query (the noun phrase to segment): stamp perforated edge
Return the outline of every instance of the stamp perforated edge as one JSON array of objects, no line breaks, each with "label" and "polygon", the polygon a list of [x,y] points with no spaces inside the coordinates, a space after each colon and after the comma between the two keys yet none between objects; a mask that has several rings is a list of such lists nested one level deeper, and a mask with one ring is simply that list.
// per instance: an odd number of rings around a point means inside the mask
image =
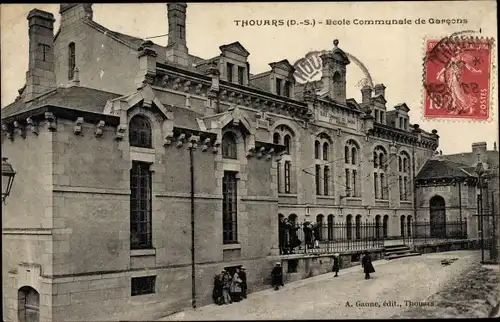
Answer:
[{"label": "stamp perforated edge", "polygon": [[[494,120],[496,99],[495,91],[496,89],[495,84],[497,72],[496,59],[496,43],[494,38],[492,37],[479,36],[479,32],[471,30],[464,30],[466,31],[457,32],[450,35],[440,35],[442,36],[427,35],[422,38],[423,41],[422,46],[423,50],[422,65],[422,75],[421,98],[421,121],[426,122],[432,121],[443,124],[444,123],[490,123]],[[490,106],[490,113],[488,119],[461,118],[443,117],[425,117],[425,103],[426,91],[423,84],[425,84],[426,76],[426,68],[427,40],[438,40],[446,38],[454,38],[456,37],[462,39],[470,39],[487,41],[491,43],[490,62],[490,76],[489,80]]]}]

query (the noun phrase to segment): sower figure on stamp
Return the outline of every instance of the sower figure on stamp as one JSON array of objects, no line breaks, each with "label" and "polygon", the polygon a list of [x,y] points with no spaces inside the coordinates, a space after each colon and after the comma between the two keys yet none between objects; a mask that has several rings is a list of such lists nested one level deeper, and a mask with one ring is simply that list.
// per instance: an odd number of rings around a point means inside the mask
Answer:
[{"label": "sower figure on stamp", "polygon": [[364,255],[362,259],[362,266],[364,270],[365,275],[365,279],[370,279],[370,273],[374,273],[375,271],[375,270],[372,263],[370,255],[368,251],[365,251]]},{"label": "sower figure on stamp", "polygon": [[473,95],[466,92],[462,85],[462,78],[465,68],[474,73],[481,73],[482,71],[471,66],[473,63],[474,57],[470,54],[461,52],[460,48],[457,45],[455,52],[455,56],[451,57],[447,65],[439,71],[436,78],[441,82],[445,83],[448,88],[451,98],[451,108],[454,114],[459,114],[466,113],[470,114],[474,113],[473,108],[477,100]]},{"label": "sower figure on stamp", "polygon": [[333,259],[333,265],[332,270],[335,274],[334,277],[338,277],[338,273],[340,268],[340,257],[338,253],[335,253]]},{"label": "sower figure on stamp", "polygon": [[283,271],[280,262],[277,262],[271,273],[271,284],[274,289],[275,290],[279,290],[279,286],[284,286],[283,279]]}]

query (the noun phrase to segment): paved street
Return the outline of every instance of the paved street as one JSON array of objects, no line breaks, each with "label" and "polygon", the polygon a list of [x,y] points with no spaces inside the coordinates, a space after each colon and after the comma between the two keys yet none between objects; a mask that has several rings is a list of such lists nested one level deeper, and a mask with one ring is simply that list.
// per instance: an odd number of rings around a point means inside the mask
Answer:
[{"label": "paved street", "polygon": [[[452,283],[479,261],[480,255],[478,251],[455,251],[443,253],[436,253],[387,261],[383,260],[374,262],[376,272],[371,280],[365,280],[360,266],[342,270],[338,278],[334,278],[332,273],[322,275],[288,284],[279,291],[267,290],[250,294],[248,298],[242,302],[223,306],[210,305],[193,311],[182,312],[163,318],[162,321],[177,320],[279,319],[324,319],[347,318],[388,318],[396,316],[409,309],[407,301],[424,302],[431,296]],[[441,266],[441,260],[459,258],[449,266]],[[376,306],[360,306],[360,304],[372,305]]]}]

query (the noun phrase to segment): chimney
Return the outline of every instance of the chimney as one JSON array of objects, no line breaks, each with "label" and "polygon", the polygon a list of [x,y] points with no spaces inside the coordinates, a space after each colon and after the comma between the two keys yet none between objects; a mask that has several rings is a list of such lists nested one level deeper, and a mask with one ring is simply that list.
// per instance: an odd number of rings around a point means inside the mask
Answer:
[{"label": "chimney", "polygon": [[54,39],[53,28],[55,19],[52,13],[47,12],[36,9],[32,9],[29,13],[27,17],[29,24],[29,66],[26,75],[25,101],[29,101],[35,97],[52,89],[56,88],[54,68]]},{"label": "chimney", "polygon": [[493,145],[493,150],[496,151],[497,151],[497,144],[495,141]]},{"label": "chimney", "polygon": [[474,156],[474,165],[477,165],[477,163],[481,162],[485,168],[488,168],[487,159],[487,143],[485,142],[476,142],[472,144],[472,152]]},{"label": "chimney", "polygon": [[154,80],[156,76],[156,60],[157,54],[153,48],[153,41],[147,40],[142,43],[139,49],[138,60],[139,58],[139,69],[136,80],[136,88],[138,89],[142,88],[145,84],[153,84]]},{"label": "chimney", "polygon": [[87,19],[92,20],[93,16],[92,3],[86,3],[82,4],[80,3],[68,3],[64,4],[60,4],[61,26],[61,28],[72,23],[78,21],[82,19]]},{"label": "chimney", "polygon": [[361,90],[362,96],[362,103],[367,104],[370,102],[371,94],[372,94],[372,90],[370,86],[366,85],[364,86],[363,86]]},{"label": "chimney", "polygon": [[376,84],[374,87],[374,95],[377,96],[381,95],[381,96],[385,98],[385,91],[386,87],[382,84]]},{"label": "chimney", "polygon": [[188,65],[188,49],[186,43],[186,15],[187,3],[167,3],[168,29],[168,44],[166,50],[166,57],[168,61],[181,65],[186,66]]}]

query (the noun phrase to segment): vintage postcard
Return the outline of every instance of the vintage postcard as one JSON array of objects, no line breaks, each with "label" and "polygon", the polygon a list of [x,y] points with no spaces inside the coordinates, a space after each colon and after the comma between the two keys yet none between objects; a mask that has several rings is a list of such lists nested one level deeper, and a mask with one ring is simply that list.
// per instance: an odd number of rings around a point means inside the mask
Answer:
[{"label": "vintage postcard", "polygon": [[1,4],[2,301],[3,321],[109,321],[474,318],[500,317],[499,142],[497,4],[493,1],[193,3],[185,2],[106,4],[77,3],[55,4]]}]

